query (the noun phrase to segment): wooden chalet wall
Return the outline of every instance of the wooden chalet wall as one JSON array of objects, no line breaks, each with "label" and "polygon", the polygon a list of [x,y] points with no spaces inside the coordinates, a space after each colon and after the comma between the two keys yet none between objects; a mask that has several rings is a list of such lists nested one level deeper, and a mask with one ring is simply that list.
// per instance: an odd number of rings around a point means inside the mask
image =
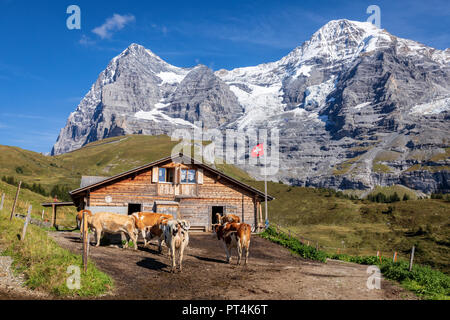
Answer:
[{"label": "wooden chalet wall", "polygon": [[[191,184],[185,184],[152,182],[158,179],[152,179],[152,167],[133,176],[105,184],[91,190],[86,200],[90,208],[101,207],[107,209],[121,208],[122,212],[130,203],[137,204],[142,204],[142,211],[153,211],[154,201],[175,201],[179,203],[179,217],[189,220],[193,227],[204,227],[209,231],[212,221],[212,206],[224,206],[224,213],[232,213],[240,216],[242,221],[254,226],[257,221],[256,215],[257,201],[254,193],[215,174],[215,173],[203,168],[202,183]],[[183,165],[182,166],[198,170],[198,165]]]}]

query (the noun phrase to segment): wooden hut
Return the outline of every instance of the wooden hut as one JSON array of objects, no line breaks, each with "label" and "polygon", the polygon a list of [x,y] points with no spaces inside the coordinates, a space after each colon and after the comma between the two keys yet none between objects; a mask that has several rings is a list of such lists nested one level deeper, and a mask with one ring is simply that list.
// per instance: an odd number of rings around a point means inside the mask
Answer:
[{"label": "wooden hut", "polygon": [[[141,211],[151,212],[170,213],[179,218],[189,220],[193,230],[210,231],[212,223],[216,223],[216,214],[232,213],[240,216],[242,221],[252,225],[252,228],[263,226],[261,204],[264,200],[264,193],[225,174],[211,167],[184,155],[180,154],[174,157],[167,157],[111,177],[87,177],[83,179],[81,187],[70,192],[73,201],[79,210],[88,209],[94,213],[104,211],[125,214],[130,214]],[[268,201],[274,199],[269,194]]]}]

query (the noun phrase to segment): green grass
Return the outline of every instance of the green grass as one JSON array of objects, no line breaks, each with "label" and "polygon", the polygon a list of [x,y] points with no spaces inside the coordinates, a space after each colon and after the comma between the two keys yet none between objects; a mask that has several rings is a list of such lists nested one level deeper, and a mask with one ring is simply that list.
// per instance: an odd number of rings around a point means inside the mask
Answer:
[{"label": "green grass", "polygon": [[336,166],[333,172],[334,175],[342,175],[348,173],[352,165],[357,162],[360,158],[360,156],[358,156],[353,158],[352,158],[345,161],[337,165]]},{"label": "green grass", "polygon": [[[430,199],[401,201],[387,204],[383,203],[376,203],[365,200],[351,200],[337,197],[331,192],[319,189],[289,186],[277,183],[268,182],[268,192],[277,199],[269,202],[269,220],[272,225],[279,224],[307,238],[319,241],[320,246],[330,247],[335,253],[339,247],[340,252],[355,255],[373,255],[380,250],[383,254],[392,255],[396,250],[400,257],[408,256],[412,246],[416,246],[416,261],[421,264],[429,266],[450,274],[450,209],[450,203],[444,200]],[[264,190],[264,183],[255,181],[245,181],[254,187]],[[400,188],[391,188],[393,193]]]},{"label": "green grass", "polygon": [[392,169],[388,166],[384,164],[376,162],[374,162],[372,168],[374,172],[377,172],[388,173],[392,172]]},{"label": "green grass", "polygon": [[[32,210],[31,214],[32,218],[41,220],[43,210],[45,211],[44,216],[44,220],[51,221],[52,212],[51,208],[45,208],[40,205],[43,203],[54,201],[51,197],[45,197],[25,189],[21,189],[16,207],[15,213],[26,215],[28,210],[28,206],[32,204]],[[75,217],[76,211],[75,207],[61,207],[57,209],[56,224],[68,227],[75,227]],[[3,210],[3,213],[10,215],[17,189],[18,188],[1,181],[0,182],[0,200],[2,194],[5,194],[5,202]]]},{"label": "green grass", "polygon": [[66,282],[70,274],[67,274],[67,268],[72,265],[77,266],[82,270],[82,265],[81,256],[73,254],[57,245],[54,240],[50,238],[45,230],[33,225],[28,225],[27,232],[24,242],[19,240],[23,226],[23,220],[15,218],[10,222],[9,216],[4,210],[0,212],[0,228],[2,231],[0,235],[0,246],[2,249],[1,255],[12,256],[14,270],[25,275],[26,280],[25,284],[31,289],[50,293],[59,297],[87,297],[103,295],[113,288],[113,281],[109,276],[98,270],[92,262],[88,262],[88,268],[86,273],[81,272],[81,287],[77,290],[72,290],[68,289]]},{"label": "green grass", "polygon": [[417,200],[418,196],[416,191],[401,185],[394,185],[392,186],[376,186],[370,193],[370,195],[375,195],[379,193],[381,193],[388,197],[392,196],[395,193],[397,193],[401,200],[404,196],[406,193],[410,199],[413,200]]},{"label": "green grass", "polygon": [[450,300],[450,276],[426,266],[414,264],[411,272],[409,272],[409,263],[403,259],[393,263],[391,258],[372,256],[354,256],[346,254],[340,254],[330,253],[323,250],[318,250],[312,246],[304,245],[297,239],[283,232],[275,230],[273,227],[268,227],[260,236],[271,241],[287,248],[292,252],[304,258],[317,261],[326,262],[327,258],[368,265],[378,265],[385,278],[397,281],[405,288],[413,292],[424,299]]},{"label": "green grass", "polygon": [[[321,246],[339,248],[341,252],[353,255],[374,255],[378,250],[390,255],[395,251],[399,252],[400,257],[408,255],[412,245],[416,245],[416,261],[439,269],[446,273],[450,273],[450,214],[450,203],[435,199],[401,201],[389,204],[371,202],[363,200],[351,200],[338,196],[329,190],[289,186],[278,183],[268,182],[268,193],[277,198],[268,204],[270,222],[288,226],[291,230],[309,238],[319,241]],[[46,156],[17,148],[0,146],[0,175],[13,176],[30,184],[40,183],[49,189],[55,184],[68,185],[75,189],[79,186],[81,175],[94,175],[111,176],[169,155],[172,149],[178,142],[172,142],[168,136],[154,136],[133,135],[122,137],[116,137],[96,142],[70,153],[54,157]],[[231,165],[223,164],[216,167],[221,171],[260,190],[264,190],[264,183],[252,179],[243,171]],[[58,212],[57,224],[74,226],[74,209],[65,208]],[[404,193],[408,193],[411,199],[416,199],[415,192],[403,187],[395,186],[381,189],[383,193],[397,192],[402,199]],[[351,165],[360,158],[356,157],[341,164],[339,174],[347,172]],[[8,201],[12,202],[15,188],[0,182],[0,192],[5,188],[9,188]],[[42,210],[39,205],[46,197],[41,197],[33,203],[34,214],[38,215]],[[25,200],[21,197],[21,211],[25,212]],[[393,153],[379,156],[394,157]],[[46,218],[50,218],[50,212],[47,208]],[[28,194],[29,190],[24,190],[23,195]]]},{"label": "green grass", "polygon": [[[154,136],[136,135],[127,135],[129,136],[114,137],[91,143],[78,150],[58,156],[48,156],[14,147],[0,145],[0,176],[10,176],[29,184],[41,184],[49,192],[56,185],[67,186],[73,189],[79,188],[81,176],[112,176],[171,155],[172,148],[177,145],[180,141],[171,141],[171,138],[165,135]],[[246,173],[232,166],[224,164],[219,167],[237,178],[249,178]],[[209,142],[203,142],[204,146]]]}]

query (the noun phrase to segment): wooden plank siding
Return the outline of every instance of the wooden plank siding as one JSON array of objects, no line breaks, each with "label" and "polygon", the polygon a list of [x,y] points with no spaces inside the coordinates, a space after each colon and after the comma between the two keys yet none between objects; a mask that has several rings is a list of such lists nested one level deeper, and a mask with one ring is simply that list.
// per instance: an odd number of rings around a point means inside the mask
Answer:
[{"label": "wooden plank siding", "polygon": [[[156,171],[151,167],[132,176],[107,183],[90,190],[89,199],[90,207],[125,207],[130,203],[142,204],[143,211],[152,211],[154,202],[165,200],[179,202],[179,214],[181,218],[189,220],[192,226],[203,226],[210,231],[212,214],[212,206],[224,206],[224,213],[230,212],[239,215],[242,221],[254,226],[257,222],[257,206],[255,194],[225,179],[221,179],[212,172],[203,169],[201,184],[160,183],[151,177]],[[196,164],[191,164],[188,168],[197,169]],[[111,202],[105,201],[108,196]]]}]

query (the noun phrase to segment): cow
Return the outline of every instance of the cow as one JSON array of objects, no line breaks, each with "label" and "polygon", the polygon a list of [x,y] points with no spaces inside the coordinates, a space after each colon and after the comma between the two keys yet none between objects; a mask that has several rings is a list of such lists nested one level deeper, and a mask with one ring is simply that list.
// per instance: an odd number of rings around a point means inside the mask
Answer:
[{"label": "cow", "polygon": [[90,218],[92,218],[93,215],[91,211],[89,210],[82,210],[77,213],[76,218],[77,228],[81,230],[81,224],[83,216],[84,211],[85,212],[87,217],[88,217],[88,226],[90,221],[89,217]]},{"label": "cow", "polygon": [[92,219],[93,215],[91,211],[89,210],[82,210],[78,212],[76,216],[77,229],[81,230],[80,231],[80,239],[82,239],[81,225],[83,217],[83,213],[85,213],[87,219],[88,229],[88,230],[92,230]]},{"label": "cow", "polygon": [[237,215],[231,214],[226,214],[222,216],[218,213],[216,213],[216,217],[217,217],[218,224],[223,224],[228,222],[229,223],[240,223],[240,219]]},{"label": "cow", "polygon": [[179,259],[179,267],[180,273],[182,270],[182,262],[184,250],[189,242],[189,236],[188,231],[191,225],[185,220],[179,220],[171,219],[173,220],[168,220],[166,224],[161,223],[160,227],[163,231],[165,245],[169,248],[169,256],[172,260],[172,274],[176,271],[176,254],[178,251]]},{"label": "cow", "polygon": [[136,228],[137,226],[139,232],[142,236],[144,239],[144,247],[148,246],[147,245],[147,240],[146,235],[147,231],[153,227],[153,226],[158,224],[160,218],[163,217],[171,219],[174,217],[170,214],[166,214],[149,212],[137,212],[132,214],[136,219]]},{"label": "cow", "polygon": [[237,248],[238,255],[237,264],[240,265],[242,257],[243,252],[245,249],[245,260],[244,265],[246,265],[248,258],[250,242],[251,234],[251,226],[245,223],[226,223],[222,225],[218,224],[213,225],[213,231],[218,240],[221,240],[224,246],[227,258],[227,263],[231,263],[231,248]]},{"label": "cow", "polygon": [[98,212],[93,216],[92,221],[92,227],[95,231],[95,236],[97,241],[96,246],[97,248],[100,244],[100,240],[102,236],[102,233],[124,233],[127,238],[127,248],[130,237],[134,244],[134,249],[137,250],[137,243],[138,231],[136,226],[137,222],[135,216],[128,216],[115,213],[105,212]]},{"label": "cow", "polygon": [[150,241],[152,239],[155,237],[159,238],[158,239],[158,252],[161,253],[162,251],[162,244],[164,241],[164,237],[163,230],[166,225],[171,218],[169,218],[161,216],[156,224],[152,226],[148,232],[146,234],[146,239]]}]

